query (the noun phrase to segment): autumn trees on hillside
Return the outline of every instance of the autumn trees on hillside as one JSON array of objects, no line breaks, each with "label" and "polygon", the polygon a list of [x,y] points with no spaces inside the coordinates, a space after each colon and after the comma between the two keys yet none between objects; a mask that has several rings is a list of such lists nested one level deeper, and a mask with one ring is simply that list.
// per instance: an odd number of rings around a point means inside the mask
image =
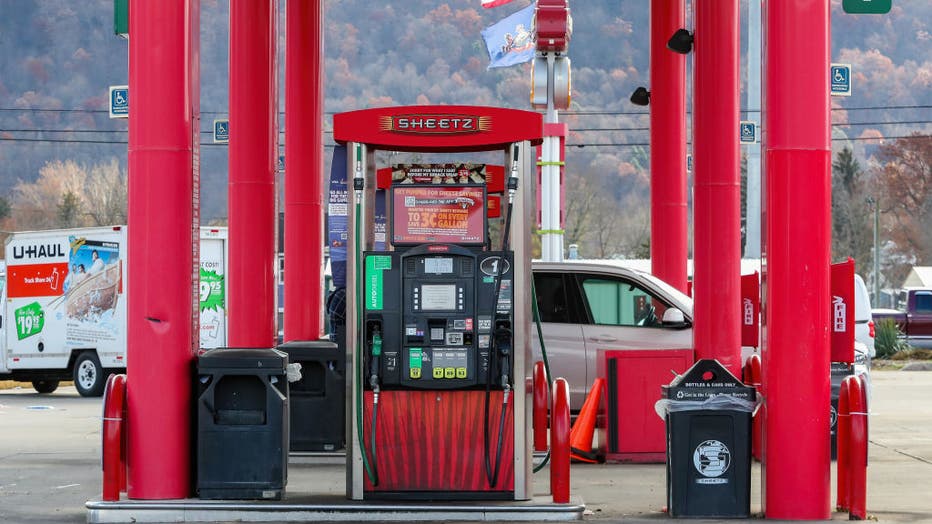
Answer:
[{"label": "autumn trees on hillside", "polygon": [[[7,209],[6,217],[0,212],[0,229],[8,231],[49,229],[104,225],[125,224],[127,220],[127,172],[121,168],[116,158],[107,162],[86,166],[70,160],[47,162],[40,170],[39,177],[33,182],[19,181],[5,202]],[[0,201],[0,211],[5,206]]]}]

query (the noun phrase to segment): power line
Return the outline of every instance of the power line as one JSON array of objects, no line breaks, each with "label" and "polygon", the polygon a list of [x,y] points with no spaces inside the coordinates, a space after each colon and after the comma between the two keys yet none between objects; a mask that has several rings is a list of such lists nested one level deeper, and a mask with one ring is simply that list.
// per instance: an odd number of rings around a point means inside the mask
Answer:
[{"label": "power line", "polygon": [[[834,138],[830,139],[833,141],[855,141],[878,140],[918,139],[928,138],[932,135],[917,135],[912,135],[877,137]],[[571,144],[567,143],[565,147],[574,147],[578,148],[589,147],[636,147],[638,146],[647,147],[651,145],[647,141],[640,143],[587,143]],[[687,145],[691,144],[691,141],[687,141]]]},{"label": "power line", "polygon": [[[82,140],[70,139],[17,138],[0,137],[0,141],[11,142],[54,143],[128,145],[128,140],[100,140],[86,139]],[[855,141],[878,140],[916,139],[927,138],[931,136],[927,134],[913,134],[911,135],[896,136],[874,137],[832,138],[832,141]],[[620,147],[649,146],[649,142],[641,142],[639,143],[589,143],[567,144],[567,147]],[[223,143],[200,142],[199,146],[227,146]],[[324,147],[333,147],[333,144],[325,144]],[[686,144],[691,144],[690,140]]]},{"label": "power line", "polygon": [[[98,133],[104,134],[121,133],[127,133],[128,129],[116,130],[67,129],[25,128],[17,129],[0,129],[0,132],[19,133]],[[886,121],[834,123],[833,127],[867,126],[870,125],[911,125],[932,124],[932,120],[905,120],[903,121]],[[649,131],[650,127],[599,127],[597,128],[570,128],[569,131],[580,132],[596,132],[601,131],[612,132],[631,131],[638,132]],[[199,134],[206,135],[213,135],[213,130],[201,130]],[[279,127],[279,134],[285,134],[285,130]],[[324,130],[323,133],[332,134],[333,130]]]},{"label": "power line", "polygon": [[[921,120],[919,121],[905,121],[883,122],[863,122],[835,123],[831,125],[834,127],[843,127],[869,125],[903,125],[926,124],[932,124],[931,120]],[[649,131],[650,127],[622,127],[620,128],[570,128],[569,131],[582,132],[609,131],[613,132],[624,131]]]},{"label": "power line", "polygon": [[[0,107],[0,112],[40,112],[63,113],[78,113],[107,114],[109,110],[101,109],[55,108],[26,108]],[[835,107],[830,110],[832,111],[890,110],[923,109],[932,109],[932,105],[926,104],[918,104],[916,105],[897,105],[875,106],[845,107]],[[562,115],[585,116],[595,116],[640,115],[644,116],[649,115],[649,111],[597,111],[579,110],[575,111],[561,111]],[[201,111],[200,115],[226,115],[230,111]],[[744,113],[760,113],[761,109],[739,109]],[[324,112],[325,115],[332,115],[336,112]],[[285,111],[280,111],[278,115],[284,115]],[[686,112],[691,115],[691,110]]]},{"label": "power line", "polygon": [[[73,129],[43,129],[39,128],[25,129],[4,129],[0,128],[0,132],[12,132],[47,133],[128,133],[128,129],[118,130],[107,130]],[[211,130],[201,130],[199,134],[208,135],[215,133]],[[279,128],[279,134],[284,134],[285,130],[283,128]],[[323,133],[332,133],[332,130],[324,130]]]},{"label": "power line", "polygon": [[[60,143],[83,144],[125,145],[129,145],[127,140],[102,140],[84,139],[80,140],[72,139],[53,139],[31,138],[16,138],[0,137],[0,141],[9,142],[21,142],[44,143]],[[200,142],[199,146],[223,146],[228,145],[223,143],[204,142]]]},{"label": "power line", "polygon": [[[831,108],[831,111],[850,111],[873,110],[895,110],[918,109],[932,109],[932,105],[892,105],[888,106],[873,106],[851,107],[837,107]],[[611,116],[624,115],[647,116],[651,113],[647,111],[561,111],[560,115],[585,116]],[[740,109],[739,112],[744,113],[760,113],[761,109]],[[686,114],[692,114],[692,111],[687,111]]]}]

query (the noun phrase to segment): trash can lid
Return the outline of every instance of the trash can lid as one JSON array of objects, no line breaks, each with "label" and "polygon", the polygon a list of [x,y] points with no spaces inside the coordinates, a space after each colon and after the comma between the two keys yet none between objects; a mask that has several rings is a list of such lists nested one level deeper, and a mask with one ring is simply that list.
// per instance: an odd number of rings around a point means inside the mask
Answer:
[{"label": "trash can lid", "polygon": [[700,359],[689,370],[673,379],[669,385],[661,386],[663,398],[674,400],[691,401],[701,401],[715,396],[726,395],[751,401],[756,400],[755,387],[746,386],[715,359]]},{"label": "trash can lid", "polygon": [[288,364],[288,358],[285,353],[271,348],[217,348],[206,351],[198,357],[198,370],[223,368],[246,369],[268,369],[283,372]]},{"label": "trash can lid", "polygon": [[313,341],[293,341],[284,343],[277,346],[276,349],[289,355],[291,361],[295,361],[301,359],[326,359],[331,360],[337,358],[343,358],[344,354],[339,351],[339,346],[328,339],[322,339]]}]

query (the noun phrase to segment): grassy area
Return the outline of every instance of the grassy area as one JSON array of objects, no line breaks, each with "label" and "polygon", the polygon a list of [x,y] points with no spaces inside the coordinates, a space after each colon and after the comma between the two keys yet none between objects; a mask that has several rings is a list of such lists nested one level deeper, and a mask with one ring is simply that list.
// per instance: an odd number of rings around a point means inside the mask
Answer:
[{"label": "grassy area", "polygon": [[909,348],[905,350],[899,351],[891,356],[889,359],[873,359],[871,364],[873,369],[884,370],[899,370],[911,362],[932,360],[932,349]]},{"label": "grassy area", "polygon": [[891,359],[896,361],[913,360],[932,360],[932,349],[911,348],[906,350],[900,351],[892,355]]}]

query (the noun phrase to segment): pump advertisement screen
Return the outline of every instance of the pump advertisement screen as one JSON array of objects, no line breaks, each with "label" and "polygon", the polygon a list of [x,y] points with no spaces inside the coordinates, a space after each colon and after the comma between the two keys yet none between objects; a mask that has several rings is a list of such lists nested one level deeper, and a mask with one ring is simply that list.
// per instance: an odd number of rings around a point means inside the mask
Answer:
[{"label": "pump advertisement screen", "polygon": [[392,237],[394,245],[413,245],[429,243],[447,243],[465,245],[480,245],[484,243],[486,226],[485,215],[485,189],[483,185],[465,186],[421,185],[398,185],[392,188]]}]

